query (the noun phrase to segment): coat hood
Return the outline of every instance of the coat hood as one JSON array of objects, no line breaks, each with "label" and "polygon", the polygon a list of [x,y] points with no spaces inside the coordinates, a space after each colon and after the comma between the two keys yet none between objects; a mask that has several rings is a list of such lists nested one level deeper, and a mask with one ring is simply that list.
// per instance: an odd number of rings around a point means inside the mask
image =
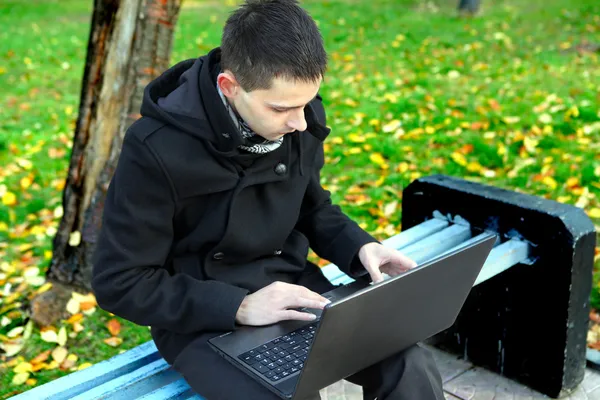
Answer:
[{"label": "coat hood", "polygon": [[[226,156],[233,156],[239,154],[237,147],[242,144],[242,136],[235,126],[222,102],[216,87],[217,77],[221,70],[220,65],[220,48],[216,48],[206,55],[201,57],[180,62],[164,72],[146,87],[141,108],[141,115],[163,122],[207,143],[212,150]],[[315,111],[313,103],[317,100],[322,109],[321,99],[319,96],[305,108],[305,115],[307,122],[307,132],[296,132],[288,136],[296,137],[294,141],[298,151],[302,152],[302,137],[305,133],[309,133],[318,139],[323,141],[330,131],[324,124],[324,110],[321,123]]]}]

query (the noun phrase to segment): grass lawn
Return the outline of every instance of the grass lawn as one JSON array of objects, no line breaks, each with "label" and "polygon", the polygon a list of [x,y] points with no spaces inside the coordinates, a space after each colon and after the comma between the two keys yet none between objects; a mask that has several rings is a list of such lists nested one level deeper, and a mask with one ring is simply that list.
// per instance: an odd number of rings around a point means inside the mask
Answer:
[{"label": "grass lawn", "polygon": [[[402,188],[418,177],[438,173],[454,175],[579,206],[589,214],[600,229],[600,53],[586,50],[600,43],[600,2],[593,0],[484,1],[483,15],[473,19],[457,19],[454,12],[455,1],[363,0],[305,0],[304,4],[320,25],[330,57],[330,67],[322,91],[333,133],[326,143],[327,164],[322,181],[343,209],[376,237],[383,238],[400,231]],[[29,297],[48,288],[42,277],[51,255],[51,242],[62,214],[61,199],[78,105],[93,1],[74,0],[4,0],[0,5],[0,292],[0,341],[8,350],[17,348],[24,334],[30,337],[16,357],[0,356],[0,399],[102,360],[150,339],[149,331],[100,310],[88,299],[74,299],[72,317],[43,332],[22,326]],[[219,43],[221,27],[231,8],[231,1],[186,1],[180,15],[171,62],[202,55]],[[591,304],[600,307],[597,272]]]}]

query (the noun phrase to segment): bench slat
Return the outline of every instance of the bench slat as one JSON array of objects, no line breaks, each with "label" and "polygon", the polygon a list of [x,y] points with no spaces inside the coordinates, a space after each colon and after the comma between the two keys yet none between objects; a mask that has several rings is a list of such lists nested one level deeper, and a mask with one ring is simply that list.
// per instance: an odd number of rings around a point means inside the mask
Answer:
[{"label": "bench slat", "polygon": [[181,377],[179,373],[171,368],[162,358],[131,372],[118,377],[72,398],[72,400],[106,399],[117,400],[127,400],[137,398],[158,388],[165,386]]},{"label": "bench slat", "polygon": [[454,224],[432,235],[402,249],[403,254],[411,258],[419,264],[421,264],[450,249],[459,245],[471,237],[471,230],[469,226],[458,225]]},{"label": "bench slat", "polygon": [[517,264],[525,262],[529,257],[530,247],[526,242],[515,239],[512,239],[495,247],[490,254],[484,266],[474,284],[475,286],[497,275],[511,267]]},{"label": "bench slat", "polygon": [[44,385],[39,386],[11,398],[11,400],[37,400],[41,399],[50,400],[56,400],[71,399],[80,394],[119,377],[125,374],[127,374],[161,358],[153,341],[150,341],[125,352],[83,370],[75,372],[57,379]]},{"label": "bench slat", "polygon": [[184,379],[181,378],[163,387],[155,390],[145,395],[138,398],[138,400],[188,400],[186,399],[195,400],[206,400],[205,398],[195,393]]}]

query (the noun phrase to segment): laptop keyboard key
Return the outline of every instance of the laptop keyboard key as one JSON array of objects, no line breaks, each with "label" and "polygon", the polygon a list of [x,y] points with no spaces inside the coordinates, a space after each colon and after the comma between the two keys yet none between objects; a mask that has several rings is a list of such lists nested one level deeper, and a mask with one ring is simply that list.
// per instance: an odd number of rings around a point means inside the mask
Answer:
[{"label": "laptop keyboard key", "polygon": [[281,376],[277,375],[275,375],[269,378],[272,379],[270,380],[277,381],[281,379]]},{"label": "laptop keyboard key", "polygon": [[268,378],[271,378],[272,376],[276,374],[277,373],[273,370],[268,372],[264,375]]},{"label": "laptop keyboard key", "polygon": [[282,359],[280,359],[276,361],[277,364],[281,366],[285,365],[287,363]]},{"label": "laptop keyboard key", "polygon": [[262,374],[269,372],[270,370],[268,367],[263,365],[264,364],[258,363],[251,366],[261,373],[264,373]]},{"label": "laptop keyboard key", "polygon": [[286,377],[290,375],[290,373],[291,372],[285,371],[282,373],[281,374],[282,379],[284,377]]},{"label": "laptop keyboard key", "polygon": [[294,356],[296,356],[298,358],[302,357],[308,354],[309,353],[305,350],[301,350],[296,352],[295,351]]}]

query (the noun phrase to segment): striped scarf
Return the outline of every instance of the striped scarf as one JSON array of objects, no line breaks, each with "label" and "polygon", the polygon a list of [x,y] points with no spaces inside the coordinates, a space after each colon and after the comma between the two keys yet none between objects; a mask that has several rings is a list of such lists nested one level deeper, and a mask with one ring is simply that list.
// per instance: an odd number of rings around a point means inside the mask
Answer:
[{"label": "striped scarf", "polygon": [[247,123],[240,118],[234,111],[217,84],[217,89],[222,101],[228,112],[234,124],[238,129],[243,139],[244,143],[237,148],[251,153],[260,154],[264,154],[275,150],[280,147],[283,141],[284,137],[282,137],[274,141],[268,140],[254,133]]}]

